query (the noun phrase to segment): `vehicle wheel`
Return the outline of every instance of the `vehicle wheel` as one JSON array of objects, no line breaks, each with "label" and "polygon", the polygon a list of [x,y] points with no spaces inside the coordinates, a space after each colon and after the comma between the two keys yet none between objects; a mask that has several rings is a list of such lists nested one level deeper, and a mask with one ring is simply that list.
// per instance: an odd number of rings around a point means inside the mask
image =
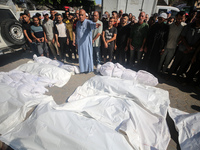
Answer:
[{"label": "vehicle wheel", "polygon": [[26,41],[24,37],[22,26],[17,20],[12,19],[8,19],[4,21],[1,24],[1,33],[2,37],[3,37],[8,41],[16,45],[23,45]]}]

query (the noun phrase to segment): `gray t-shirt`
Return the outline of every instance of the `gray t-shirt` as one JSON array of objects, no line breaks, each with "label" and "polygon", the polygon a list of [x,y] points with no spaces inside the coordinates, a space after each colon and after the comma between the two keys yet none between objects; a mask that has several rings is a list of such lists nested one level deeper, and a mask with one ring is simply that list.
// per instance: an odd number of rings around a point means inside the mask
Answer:
[{"label": "gray t-shirt", "polygon": [[50,19],[48,21],[44,20],[43,19],[43,23],[42,23],[45,30],[46,35],[47,39],[48,40],[52,40],[54,36],[54,28],[53,30],[54,26],[54,22]]},{"label": "gray t-shirt", "polygon": [[[92,38],[94,39],[97,34],[100,33],[101,35],[103,27],[103,26],[102,22],[98,20],[99,21],[95,22],[102,25],[100,26],[94,30],[92,30]],[[100,37],[102,36],[100,36],[94,41],[93,46],[94,47],[100,47],[101,45],[101,40],[100,42],[101,38]]]}]

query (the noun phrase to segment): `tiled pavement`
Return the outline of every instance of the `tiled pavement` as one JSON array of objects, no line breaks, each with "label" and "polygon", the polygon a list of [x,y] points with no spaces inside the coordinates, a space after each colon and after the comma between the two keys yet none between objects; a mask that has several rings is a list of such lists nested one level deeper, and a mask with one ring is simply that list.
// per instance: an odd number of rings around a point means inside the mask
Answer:
[{"label": "tiled pavement", "polygon": [[[159,78],[159,85],[157,85],[157,87],[168,91],[169,92],[170,102],[170,106],[189,113],[193,113],[200,112],[200,89],[196,88],[192,86],[183,86],[175,81],[173,78],[171,80],[167,81],[162,78]],[[70,81],[63,87],[62,88],[54,87],[49,88],[49,93],[46,94],[51,95],[52,95],[58,104],[60,104],[64,103],[67,99],[74,91],[78,86],[80,86],[86,81],[90,78],[96,74],[92,73],[90,74],[82,74],[76,75],[71,77]],[[15,68],[21,64],[25,63],[30,60],[32,59],[32,53],[26,53],[18,52],[15,54],[3,56],[0,56],[0,72],[5,71],[6,72]],[[177,133],[174,128],[172,120],[168,117],[167,118],[168,124],[171,132],[172,138],[170,142],[167,150],[176,150],[177,148]]]}]

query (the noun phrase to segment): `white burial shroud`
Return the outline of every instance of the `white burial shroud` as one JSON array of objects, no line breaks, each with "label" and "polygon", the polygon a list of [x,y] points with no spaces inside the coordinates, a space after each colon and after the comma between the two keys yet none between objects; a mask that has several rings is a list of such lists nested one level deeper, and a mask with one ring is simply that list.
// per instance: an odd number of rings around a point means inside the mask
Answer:
[{"label": "white burial shroud", "polygon": [[77,88],[73,95],[68,100],[69,102],[63,105],[57,105],[53,102],[44,103],[40,104],[29,118],[11,131],[1,136],[0,139],[1,140],[15,149],[35,149],[39,150],[46,149],[50,150],[61,149],[79,150],[111,150],[134,149],[138,150],[161,149],[166,150],[170,139],[170,136],[166,122],[167,109],[169,105],[169,99],[168,92],[158,88],[139,84],[133,81],[101,76],[95,76],[89,80],[82,86]]}]

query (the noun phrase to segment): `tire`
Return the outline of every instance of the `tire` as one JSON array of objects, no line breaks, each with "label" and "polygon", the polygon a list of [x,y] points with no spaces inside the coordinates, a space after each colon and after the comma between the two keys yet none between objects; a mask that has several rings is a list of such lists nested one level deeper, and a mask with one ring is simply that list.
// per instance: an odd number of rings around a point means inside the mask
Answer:
[{"label": "tire", "polygon": [[6,19],[8,20],[4,20],[1,24],[1,34],[3,38],[4,38],[11,43],[13,43],[15,45],[23,45],[26,41],[24,37],[22,26],[17,20],[11,19]]}]

